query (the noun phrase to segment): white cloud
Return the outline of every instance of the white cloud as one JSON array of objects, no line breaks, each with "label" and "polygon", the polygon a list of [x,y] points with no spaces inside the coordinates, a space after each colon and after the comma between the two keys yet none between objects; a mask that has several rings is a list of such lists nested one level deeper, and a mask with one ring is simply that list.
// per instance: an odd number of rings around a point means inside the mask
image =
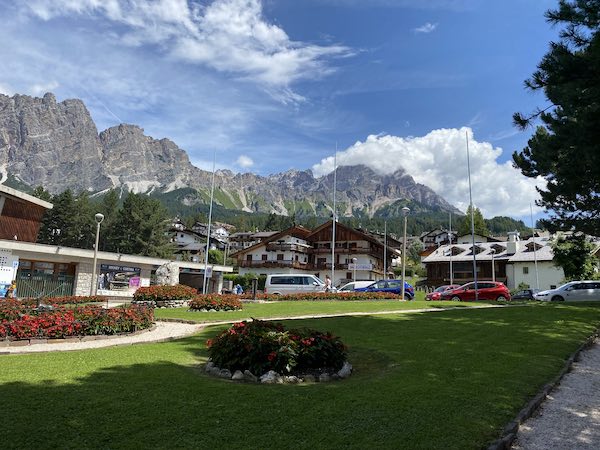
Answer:
[{"label": "white cloud", "polygon": [[437,23],[433,24],[429,22],[428,22],[423,25],[414,29],[414,32],[419,33],[430,33],[434,31],[437,27],[438,25]]},{"label": "white cloud", "polygon": [[249,157],[245,155],[240,155],[236,161],[237,165],[243,168],[248,168],[253,166],[254,165],[254,161]]},{"label": "white cloud", "polygon": [[126,27],[126,31],[120,34],[123,43],[132,46],[155,45],[172,57],[195,64],[201,64],[221,72],[231,73],[263,85],[277,97],[290,101],[298,101],[300,97],[289,90],[288,85],[299,79],[316,78],[327,74],[332,70],[324,59],[335,56],[347,56],[352,53],[349,48],[339,45],[322,46],[292,41],[281,27],[267,22],[262,13],[262,4],[260,0],[215,0],[205,6],[198,6],[185,0],[138,0],[134,2],[122,0],[32,0],[26,7],[28,12],[45,21],[61,16],[76,15],[99,16]]},{"label": "white cloud", "polygon": [[[499,148],[495,148],[489,143],[476,141],[470,128],[434,130],[422,137],[409,137],[405,138],[387,135],[371,135],[363,142],[358,142],[336,156],[338,165],[354,165],[363,164],[382,174],[391,174],[401,168],[405,169],[417,182],[428,186],[462,211],[466,211],[469,198],[465,132],[469,137],[469,146],[473,199],[473,203],[482,210],[485,217],[500,215],[515,216],[526,216],[529,212],[530,203],[539,198],[535,186],[545,187],[545,180],[525,178],[510,162],[499,163],[498,159],[503,151]],[[321,176],[333,171],[334,159],[332,155],[312,167],[316,176]]]},{"label": "white cloud", "polygon": [[48,92],[52,92],[59,87],[59,83],[55,81],[51,81],[46,83],[36,83],[29,87],[28,92],[30,92],[36,96],[40,96]]}]

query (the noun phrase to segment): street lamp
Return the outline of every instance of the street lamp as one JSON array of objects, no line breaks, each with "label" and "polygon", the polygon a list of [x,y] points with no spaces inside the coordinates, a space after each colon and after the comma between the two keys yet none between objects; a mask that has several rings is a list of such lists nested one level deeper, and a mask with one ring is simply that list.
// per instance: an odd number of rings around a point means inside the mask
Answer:
[{"label": "street lamp", "polygon": [[407,207],[402,207],[402,211],[404,218],[404,227],[403,240],[402,263],[402,282],[401,299],[404,300],[405,298],[405,279],[406,257],[406,242],[407,236],[406,238],[407,232],[407,217],[411,210]]},{"label": "street lamp", "polygon": [[494,255],[496,251],[496,250],[492,248],[490,251],[491,255],[492,267],[492,282],[495,282],[495,272]]},{"label": "street lamp", "polygon": [[357,258],[355,257],[352,258],[353,266],[353,281],[356,282],[356,270]]},{"label": "street lamp", "polygon": [[96,280],[97,266],[97,256],[99,240],[100,226],[104,219],[104,215],[98,212],[95,216],[95,220],[97,224],[94,251],[93,266],[93,270],[91,284],[90,295],[94,296],[97,292],[97,284]]}]

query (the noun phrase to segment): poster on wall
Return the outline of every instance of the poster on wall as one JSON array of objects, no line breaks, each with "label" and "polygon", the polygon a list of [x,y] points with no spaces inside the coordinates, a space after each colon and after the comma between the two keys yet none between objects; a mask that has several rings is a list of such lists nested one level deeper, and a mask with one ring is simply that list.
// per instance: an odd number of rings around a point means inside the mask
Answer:
[{"label": "poster on wall", "polygon": [[[17,271],[19,263],[19,260],[18,256],[12,254],[12,250],[0,249],[0,298],[6,297],[12,283],[16,278]],[[16,297],[16,292],[12,292],[12,295]]]},{"label": "poster on wall", "polygon": [[126,291],[135,290],[141,286],[141,269],[138,267],[122,266],[106,264],[101,264],[100,269],[100,273],[98,276],[98,290]]}]

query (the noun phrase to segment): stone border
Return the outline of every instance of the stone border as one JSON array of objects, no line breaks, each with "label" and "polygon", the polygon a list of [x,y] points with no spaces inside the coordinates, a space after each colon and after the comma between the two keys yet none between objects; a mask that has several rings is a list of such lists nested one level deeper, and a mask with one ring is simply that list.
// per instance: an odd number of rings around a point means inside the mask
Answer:
[{"label": "stone border", "polygon": [[271,370],[260,376],[256,376],[248,370],[237,370],[232,374],[230,370],[226,369],[222,369],[216,366],[209,360],[205,365],[205,372],[209,375],[216,377],[238,382],[246,382],[264,384],[293,384],[323,382],[327,382],[345,379],[349,377],[353,371],[353,367],[348,361],[344,361],[342,368],[338,371],[332,374],[328,373],[324,373],[317,377],[311,374],[300,375],[296,376],[289,376],[283,375]]},{"label": "stone border", "polygon": [[550,382],[544,385],[537,395],[524,406],[514,419],[514,420],[507,424],[502,432],[501,437],[493,442],[488,446],[487,450],[510,450],[517,436],[520,426],[537,411],[550,393],[558,387],[564,376],[570,372],[574,362],[578,361],[581,352],[586,350],[592,346],[599,336],[600,329],[597,329],[566,361],[563,367],[555,378]]},{"label": "stone border", "polygon": [[13,347],[19,347],[40,344],[52,344],[71,343],[92,341],[101,340],[107,340],[139,335],[145,333],[153,331],[157,328],[155,323],[151,327],[142,330],[138,330],[131,333],[124,333],[109,335],[96,335],[74,336],[63,338],[36,338],[16,340],[11,340],[7,339],[0,341],[0,348]]}]

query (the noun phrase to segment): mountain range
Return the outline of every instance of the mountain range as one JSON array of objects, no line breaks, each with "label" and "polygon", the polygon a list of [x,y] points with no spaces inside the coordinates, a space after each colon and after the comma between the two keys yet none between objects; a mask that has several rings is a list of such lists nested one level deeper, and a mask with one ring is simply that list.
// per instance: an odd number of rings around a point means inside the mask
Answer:
[{"label": "mountain range", "polygon": [[[113,188],[155,195],[180,191],[181,195],[174,196],[185,205],[209,202],[212,173],[193,166],[186,152],[169,139],[155,139],[144,134],[144,130],[137,125],[121,124],[99,132],[85,104],[80,99],[70,99],[58,102],[53,94],[47,93],[41,98],[20,95],[8,96],[0,94],[0,176],[2,182],[12,181],[31,188],[41,186],[53,193],[59,193],[69,188],[76,192],[86,190],[93,194],[99,194]],[[331,215],[333,174],[315,178],[310,170],[292,170],[268,176],[219,170],[215,174],[215,202],[229,209],[285,215]],[[461,213],[427,186],[416,183],[410,175],[401,169],[391,175],[381,175],[365,166],[340,166],[337,171],[337,190],[338,214],[346,216],[385,214],[396,214],[403,205],[409,204],[423,211],[447,211]]]}]

